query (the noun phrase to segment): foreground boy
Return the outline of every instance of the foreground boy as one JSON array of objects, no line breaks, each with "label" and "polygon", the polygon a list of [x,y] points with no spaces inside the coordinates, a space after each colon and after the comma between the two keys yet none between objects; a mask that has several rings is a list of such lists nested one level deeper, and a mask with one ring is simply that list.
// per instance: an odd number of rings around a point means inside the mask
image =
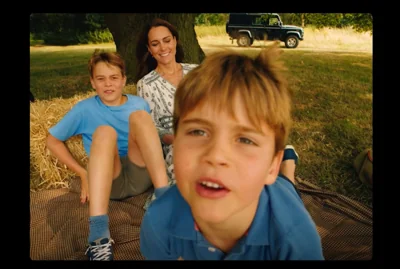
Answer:
[{"label": "foreground boy", "polygon": [[278,61],[279,51],[277,47],[272,47],[263,51],[254,59],[230,51],[222,51],[208,56],[200,66],[187,74],[181,82],[176,92],[174,108],[174,163],[176,184],[151,204],[144,217],[141,227],[141,251],[145,258],[151,260],[177,259],[182,260],[323,260],[321,241],[315,225],[293,185],[288,179],[278,176],[285,146],[291,125],[291,96],[282,73],[283,65]]},{"label": "foreground boy", "polygon": [[[142,98],[132,95],[121,93],[126,83],[125,64],[119,54],[108,52],[95,53],[89,61],[90,82],[98,95],[79,102],[62,118],[60,122],[51,128],[47,140],[47,147],[60,161],[80,176],[81,180],[81,203],[89,202],[89,232],[87,254],[90,260],[113,260],[112,240],[110,236],[108,213],[109,199],[121,200],[144,192],[153,184],[155,188],[166,187],[168,180],[162,150],[157,131],[149,113],[150,111],[148,103]],[[63,141],[75,135],[82,135],[84,148],[89,158],[87,169],[81,166],[72,156]]]}]

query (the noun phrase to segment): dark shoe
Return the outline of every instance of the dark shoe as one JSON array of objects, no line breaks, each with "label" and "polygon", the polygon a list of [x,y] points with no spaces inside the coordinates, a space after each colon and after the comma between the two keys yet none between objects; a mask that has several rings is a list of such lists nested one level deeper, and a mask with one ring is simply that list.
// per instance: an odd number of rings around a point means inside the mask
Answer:
[{"label": "dark shoe", "polygon": [[114,241],[110,238],[101,238],[94,241],[89,244],[85,253],[89,258],[89,260],[94,261],[109,261],[113,260],[113,250],[112,243],[114,243]]},{"label": "dark shoe", "polygon": [[292,145],[286,145],[284,152],[284,155],[282,161],[289,160],[291,159],[294,160],[296,165],[297,165],[299,157],[297,153]]}]

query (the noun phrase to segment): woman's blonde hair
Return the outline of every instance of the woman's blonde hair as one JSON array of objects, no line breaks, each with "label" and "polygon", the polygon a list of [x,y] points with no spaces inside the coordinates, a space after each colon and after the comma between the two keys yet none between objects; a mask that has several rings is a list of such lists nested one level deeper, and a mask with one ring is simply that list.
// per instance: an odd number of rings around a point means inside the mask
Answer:
[{"label": "woman's blonde hair", "polygon": [[275,151],[283,150],[292,124],[291,109],[291,99],[292,95],[283,72],[286,68],[280,58],[281,51],[276,44],[264,49],[254,58],[239,53],[231,50],[224,50],[208,55],[200,65],[188,73],[181,81],[176,90],[174,102],[174,130],[177,134],[180,119],[204,102],[210,103],[217,109],[228,109],[230,114],[235,117],[233,97],[238,93],[245,106],[250,120],[253,125],[261,130],[260,123],[264,122],[275,132]]}]

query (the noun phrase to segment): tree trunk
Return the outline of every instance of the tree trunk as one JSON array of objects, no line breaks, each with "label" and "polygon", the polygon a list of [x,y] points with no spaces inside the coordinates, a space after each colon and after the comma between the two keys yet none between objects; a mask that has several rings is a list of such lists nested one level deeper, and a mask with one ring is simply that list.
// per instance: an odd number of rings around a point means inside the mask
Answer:
[{"label": "tree trunk", "polygon": [[113,37],[116,47],[117,52],[125,59],[127,72],[127,83],[136,83],[135,79],[135,75],[137,71],[136,50],[136,45],[138,40],[139,34],[147,23],[149,23],[152,19],[157,17],[162,18],[168,21],[176,27],[179,33],[179,38],[184,50],[184,62],[191,63],[199,63],[204,59],[205,55],[198,42],[194,26],[195,17],[199,14],[191,13],[105,13],[104,15],[105,21]]}]

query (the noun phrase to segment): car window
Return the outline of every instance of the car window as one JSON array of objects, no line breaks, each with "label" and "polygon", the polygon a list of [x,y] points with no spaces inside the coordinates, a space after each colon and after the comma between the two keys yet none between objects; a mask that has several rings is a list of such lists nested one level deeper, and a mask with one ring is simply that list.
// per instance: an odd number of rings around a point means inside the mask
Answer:
[{"label": "car window", "polygon": [[269,26],[277,26],[279,25],[279,21],[277,17],[270,17],[269,20]]},{"label": "car window", "polygon": [[264,20],[265,21],[263,17],[259,16],[254,16],[252,22],[253,25],[260,25],[264,24]]}]

